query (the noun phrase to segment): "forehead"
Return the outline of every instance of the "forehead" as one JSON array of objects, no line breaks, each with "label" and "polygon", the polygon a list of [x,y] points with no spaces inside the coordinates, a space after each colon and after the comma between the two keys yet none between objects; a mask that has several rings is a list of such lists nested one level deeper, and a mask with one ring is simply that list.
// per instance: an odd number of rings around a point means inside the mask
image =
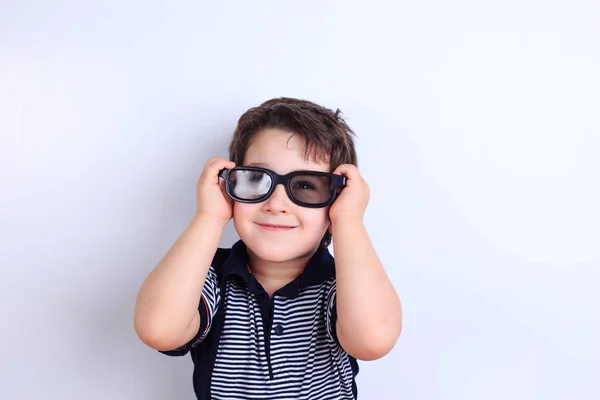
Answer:
[{"label": "forehead", "polygon": [[316,160],[312,157],[306,157],[305,150],[306,143],[303,137],[293,133],[278,129],[266,129],[256,134],[252,139],[245,155],[244,161],[244,165],[249,166],[259,166],[268,168],[278,173],[283,174],[293,171],[300,170],[309,170],[329,172],[330,166],[328,161]]}]

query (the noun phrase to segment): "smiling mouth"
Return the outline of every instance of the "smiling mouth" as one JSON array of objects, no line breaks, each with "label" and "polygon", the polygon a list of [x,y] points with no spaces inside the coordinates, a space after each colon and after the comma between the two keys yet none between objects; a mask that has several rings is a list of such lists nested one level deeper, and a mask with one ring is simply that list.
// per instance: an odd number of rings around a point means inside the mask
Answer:
[{"label": "smiling mouth", "polygon": [[256,223],[257,225],[266,230],[275,231],[288,231],[295,228],[295,226],[286,225],[266,224],[260,223]]}]

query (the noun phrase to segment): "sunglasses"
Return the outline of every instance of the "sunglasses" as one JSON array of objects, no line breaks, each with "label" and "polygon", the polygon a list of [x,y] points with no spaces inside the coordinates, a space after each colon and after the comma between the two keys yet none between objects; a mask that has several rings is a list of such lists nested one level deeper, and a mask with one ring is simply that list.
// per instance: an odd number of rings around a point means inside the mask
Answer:
[{"label": "sunglasses", "polygon": [[281,184],[285,187],[287,195],[292,202],[302,207],[319,208],[331,205],[340,191],[347,184],[344,176],[330,173],[314,171],[295,171],[284,175],[280,175],[268,169],[260,167],[236,167],[232,169],[224,169],[219,172],[219,178],[223,178],[226,183],[226,192],[233,200],[244,203],[259,203],[264,201],[272,195],[277,185]]}]

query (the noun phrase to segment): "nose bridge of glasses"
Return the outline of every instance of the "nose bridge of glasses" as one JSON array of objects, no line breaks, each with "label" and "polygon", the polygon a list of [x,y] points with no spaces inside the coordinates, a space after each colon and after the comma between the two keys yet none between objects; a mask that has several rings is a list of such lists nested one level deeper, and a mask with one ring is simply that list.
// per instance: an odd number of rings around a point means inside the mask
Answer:
[{"label": "nose bridge of glasses", "polygon": [[283,181],[274,181],[273,184],[271,197],[282,195],[287,196],[287,192],[286,183]]},{"label": "nose bridge of glasses", "polygon": [[290,172],[290,174],[281,175],[271,171],[272,175],[272,193],[270,197],[276,196],[283,196],[288,201],[291,194],[289,190],[289,183],[293,176]]},{"label": "nose bridge of glasses", "polygon": [[264,200],[264,207],[272,211],[281,212],[285,210],[288,210],[290,198],[289,197],[285,185],[278,183],[273,183],[273,186],[270,192]]}]

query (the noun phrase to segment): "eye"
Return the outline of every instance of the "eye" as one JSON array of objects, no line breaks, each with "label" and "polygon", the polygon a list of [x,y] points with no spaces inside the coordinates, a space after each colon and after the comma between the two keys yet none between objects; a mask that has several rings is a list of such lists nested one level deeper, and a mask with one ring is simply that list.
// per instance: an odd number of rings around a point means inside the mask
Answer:
[{"label": "eye", "polygon": [[256,173],[251,174],[250,178],[250,182],[260,182],[263,178],[263,173],[258,172]]},{"label": "eye", "polygon": [[311,190],[315,189],[314,185],[311,183],[307,181],[299,181],[294,184],[294,188],[299,189],[306,189]]}]

